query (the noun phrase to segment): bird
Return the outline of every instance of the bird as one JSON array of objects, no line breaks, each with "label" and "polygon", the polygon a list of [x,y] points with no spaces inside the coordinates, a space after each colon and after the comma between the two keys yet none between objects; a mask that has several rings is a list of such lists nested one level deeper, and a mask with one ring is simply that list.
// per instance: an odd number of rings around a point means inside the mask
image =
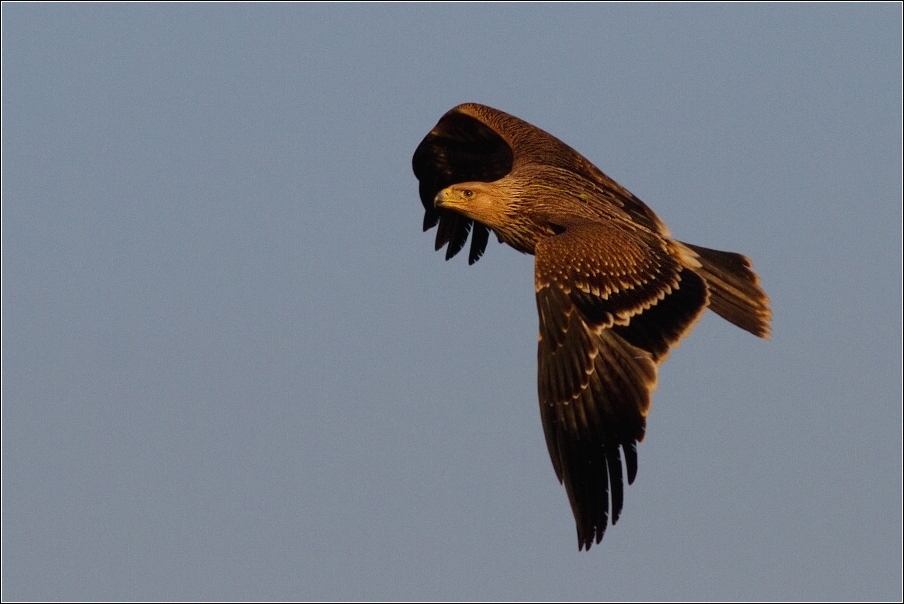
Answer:
[{"label": "bird", "polygon": [[575,520],[579,552],[600,543],[609,524],[616,525],[624,506],[624,479],[632,485],[638,472],[637,444],[643,440],[659,367],[682,337],[688,335],[706,308],[754,335],[768,340],[771,333],[771,305],[750,260],[741,254],[705,248],[675,240],[659,217],[644,203],[555,136],[506,112],[478,103],[464,103],[449,110],[417,146],[411,162],[424,209],[423,231],[437,227],[435,250],[445,247],[446,261],[462,251],[470,234],[469,265],[481,259],[492,231],[499,241],[535,258],[535,289],[539,323],[538,348],[538,400],[545,439],[556,477],[565,488]]}]

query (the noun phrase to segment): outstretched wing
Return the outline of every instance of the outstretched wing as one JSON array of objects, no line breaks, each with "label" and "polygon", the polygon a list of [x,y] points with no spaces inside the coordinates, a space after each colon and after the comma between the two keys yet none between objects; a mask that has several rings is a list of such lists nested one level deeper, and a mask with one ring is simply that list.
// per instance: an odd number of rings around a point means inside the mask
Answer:
[{"label": "outstretched wing", "polygon": [[541,414],[547,444],[558,479],[564,483],[575,517],[580,548],[588,548],[602,539],[611,512],[612,523],[617,522],[623,502],[622,450],[629,484],[633,482],[637,469],[636,443],[643,439],[652,393],[656,386],[657,368],[671,348],[691,328],[708,303],[706,285],[696,274],[680,265],[668,252],[665,240],[647,231],[606,223],[582,222],[570,227],[557,236],[542,240],[536,247],[535,283],[539,318],[538,385]]},{"label": "outstretched wing", "polygon": [[490,232],[486,226],[451,212],[436,209],[433,204],[436,194],[444,188],[457,183],[477,181],[492,182],[514,171],[531,170],[537,166],[550,166],[563,169],[596,184],[599,192],[589,203],[612,204],[625,210],[634,221],[657,233],[667,234],[666,227],[646,205],[602,172],[576,151],[550,134],[514,116],[487,106],[468,102],[448,111],[417,147],[412,160],[413,170],[419,181],[419,194],[425,210],[423,225],[425,231],[437,225],[436,250],[447,244],[446,259],[450,259],[463,248],[471,230],[473,234],[468,263],[475,263],[484,252]]}]

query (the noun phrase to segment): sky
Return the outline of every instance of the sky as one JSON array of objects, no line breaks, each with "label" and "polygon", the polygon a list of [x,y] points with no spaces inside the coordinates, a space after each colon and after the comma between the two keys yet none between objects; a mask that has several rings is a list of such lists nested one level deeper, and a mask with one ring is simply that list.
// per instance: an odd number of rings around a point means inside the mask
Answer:
[{"label": "sky", "polygon": [[[898,3],[862,5],[129,5],[2,4],[2,599],[7,600],[898,600],[902,599],[902,10]],[[664,365],[622,518],[590,552],[579,552],[571,510],[545,450],[536,394],[537,321],[531,258],[494,242],[476,265],[433,251],[434,231],[425,233],[410,155],[444,112],[467,100],[485,103],[527,120],[563,140],[651,206],[681,241],[748,254],[774,306],[773,338],[762,341],[709,313]]]}]

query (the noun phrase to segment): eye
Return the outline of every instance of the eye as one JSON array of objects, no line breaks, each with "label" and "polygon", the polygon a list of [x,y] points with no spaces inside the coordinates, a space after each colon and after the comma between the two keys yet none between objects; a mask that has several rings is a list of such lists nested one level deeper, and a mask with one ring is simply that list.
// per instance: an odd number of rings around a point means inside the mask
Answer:
[{"label": "eye", "polygon": [[463,196],[466,198],[471,198],[473,195],[474,194],[472,190],[468,189],[464,189],[466,190],[463,190]]}]

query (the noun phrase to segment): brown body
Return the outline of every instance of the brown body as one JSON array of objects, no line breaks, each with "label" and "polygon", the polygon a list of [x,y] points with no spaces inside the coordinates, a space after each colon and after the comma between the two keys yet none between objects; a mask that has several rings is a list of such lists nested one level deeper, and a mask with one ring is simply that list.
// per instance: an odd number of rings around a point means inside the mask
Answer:
[{"label": "brown body", "polygon": [[557,477],[565,485],[575,517],[581,550],[601,541],[610,516],[614,525],[623,505],[622,450],[629,484],[634,480],[637,468],[636,443],[642,441],[658,368],[681,337],[687,334],[707,306],[729,321],[761,337],[769,337],[770,304],[745,256],[698,247],[676,241],[652,210],[561,141],[522,120],[484,105],[464,104],[449,111],[415,150],[413,165],[425,210],[424,230],[438,225],[436,248],[447,245],[447,260],[460,251],[472,231],[469,262],[476,262],[485,250],[490,230],[516,250],[535,255],[535,285],[540,324],[538,354],[538,389],[544,433]]}]

